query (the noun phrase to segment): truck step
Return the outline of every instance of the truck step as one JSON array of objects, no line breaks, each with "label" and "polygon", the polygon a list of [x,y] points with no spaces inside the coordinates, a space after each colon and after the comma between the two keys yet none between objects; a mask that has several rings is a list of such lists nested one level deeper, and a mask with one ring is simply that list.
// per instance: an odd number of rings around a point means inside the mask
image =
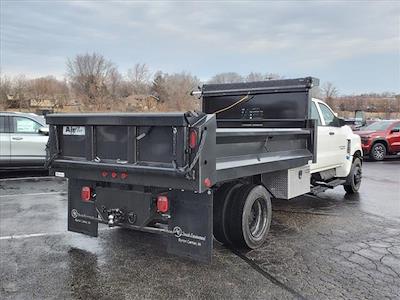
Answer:
[{"label": "truck step", "polygon": [[347,181],[343,179],[335,179],[328,182],[317,182],[317,185],[313,186],[310,191],[310,194],[316,195],[328,189],[332,189],[337,186],[344,184]]}]

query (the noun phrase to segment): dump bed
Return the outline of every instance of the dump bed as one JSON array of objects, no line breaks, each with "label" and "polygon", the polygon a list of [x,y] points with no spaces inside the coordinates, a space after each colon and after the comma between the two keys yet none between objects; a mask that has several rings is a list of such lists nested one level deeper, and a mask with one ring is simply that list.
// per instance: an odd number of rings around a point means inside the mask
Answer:
[{"label": "dump bed", "polygon": [[[307,164],[309,160],[315,160],[315,122],[309,118],[312,89],[317,85],[317,80],[312,78],[271,81],[252,83],[213,85],[204,85],[202,91],[204,113],[148,113],[54,114],[46,116],[47,122],[50,126],[49,150],[48,161],[54,171],[59,170],[68,173],[66,176],[84,179],[189,190],[202,192],[214,185],[227,180],[298,167]],[[115,177],[101,175],[114,173]]]}]

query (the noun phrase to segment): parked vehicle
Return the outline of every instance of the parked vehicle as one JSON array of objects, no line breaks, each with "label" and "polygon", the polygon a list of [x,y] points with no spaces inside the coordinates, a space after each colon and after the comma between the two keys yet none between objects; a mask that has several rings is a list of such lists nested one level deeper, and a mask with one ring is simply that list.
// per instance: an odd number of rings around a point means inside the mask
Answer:
[{"label": "parked vehicle", "polygon": [[391,154],[395,154],[400,153],[400,120],[381,120],[383,121],[378,121],[367,126],[362,128],[360,131],[356,132],[361,138],[363,151],[364,155],[368,155],[371,159],[376,161],[380,161],[384,159],[386,155]]},{"label": "parked vehicle", "polygon": [[0,169],[40,168],[45,169],[44,165],[46,156],[45,148],[48,140],[48,126],[46,125],[44,117],[30,113],[8,112],[0,112]]},{"label": "parked vehicle", "polygon": [[238,247],[256,248],[261,246],[267,237],[272,217],[271,198],[290,199],[309,192],[318,193],[342,184],[348,193],[357,193],[361,183],[362,154],[360,138],[323,102],[311,97],[318,84],[318,78],[305,78],[247,83],[221,84],[207,84],[199,91],[203,104],[203,113],[123,114],[118,113],[96,114],[53,114],[46,117],[50,132],[48,164],[55,175],[69,177],[68,218],[68,230],[94,236],[98,235],[98,223],[165,235],[168,252],[202,261],[210,261],[213,239],[213,235],[218,241]]}]

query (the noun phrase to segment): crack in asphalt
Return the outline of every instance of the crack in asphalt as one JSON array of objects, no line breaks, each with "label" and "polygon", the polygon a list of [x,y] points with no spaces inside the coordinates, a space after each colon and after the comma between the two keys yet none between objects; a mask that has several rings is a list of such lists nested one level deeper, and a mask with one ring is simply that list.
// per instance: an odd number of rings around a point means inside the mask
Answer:
[{"label": "crack in asphalt", "polygon": [[231,247],[227,247],[231,252],[240,258],[257,272],[270,281],[274,284],[282,288],[290,293],[298,299],[306,299],[305,297],[295,290],[286,284],[279,280],[271,274],[262,268],[252,260],[247,257],[239,251],[236,249]]}]

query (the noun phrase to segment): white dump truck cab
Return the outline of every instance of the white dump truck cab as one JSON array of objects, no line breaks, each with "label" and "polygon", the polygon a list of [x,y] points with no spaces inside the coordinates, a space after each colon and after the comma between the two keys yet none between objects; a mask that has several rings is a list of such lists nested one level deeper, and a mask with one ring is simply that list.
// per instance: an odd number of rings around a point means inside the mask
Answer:
[{"label": "white dump truck cab", "polygon": [[317,152],[316,163],[310,163],[310,170],[315,181],[325,181],[333,180],[332,184],[343,183],[346,191],[351,193],[357,191],[361,182],[361,176],[362,150],[360,137],[353,133],[352,129],[343,122],[326,103],[313,97],[311,108],[311,117],[317,120]]}]

